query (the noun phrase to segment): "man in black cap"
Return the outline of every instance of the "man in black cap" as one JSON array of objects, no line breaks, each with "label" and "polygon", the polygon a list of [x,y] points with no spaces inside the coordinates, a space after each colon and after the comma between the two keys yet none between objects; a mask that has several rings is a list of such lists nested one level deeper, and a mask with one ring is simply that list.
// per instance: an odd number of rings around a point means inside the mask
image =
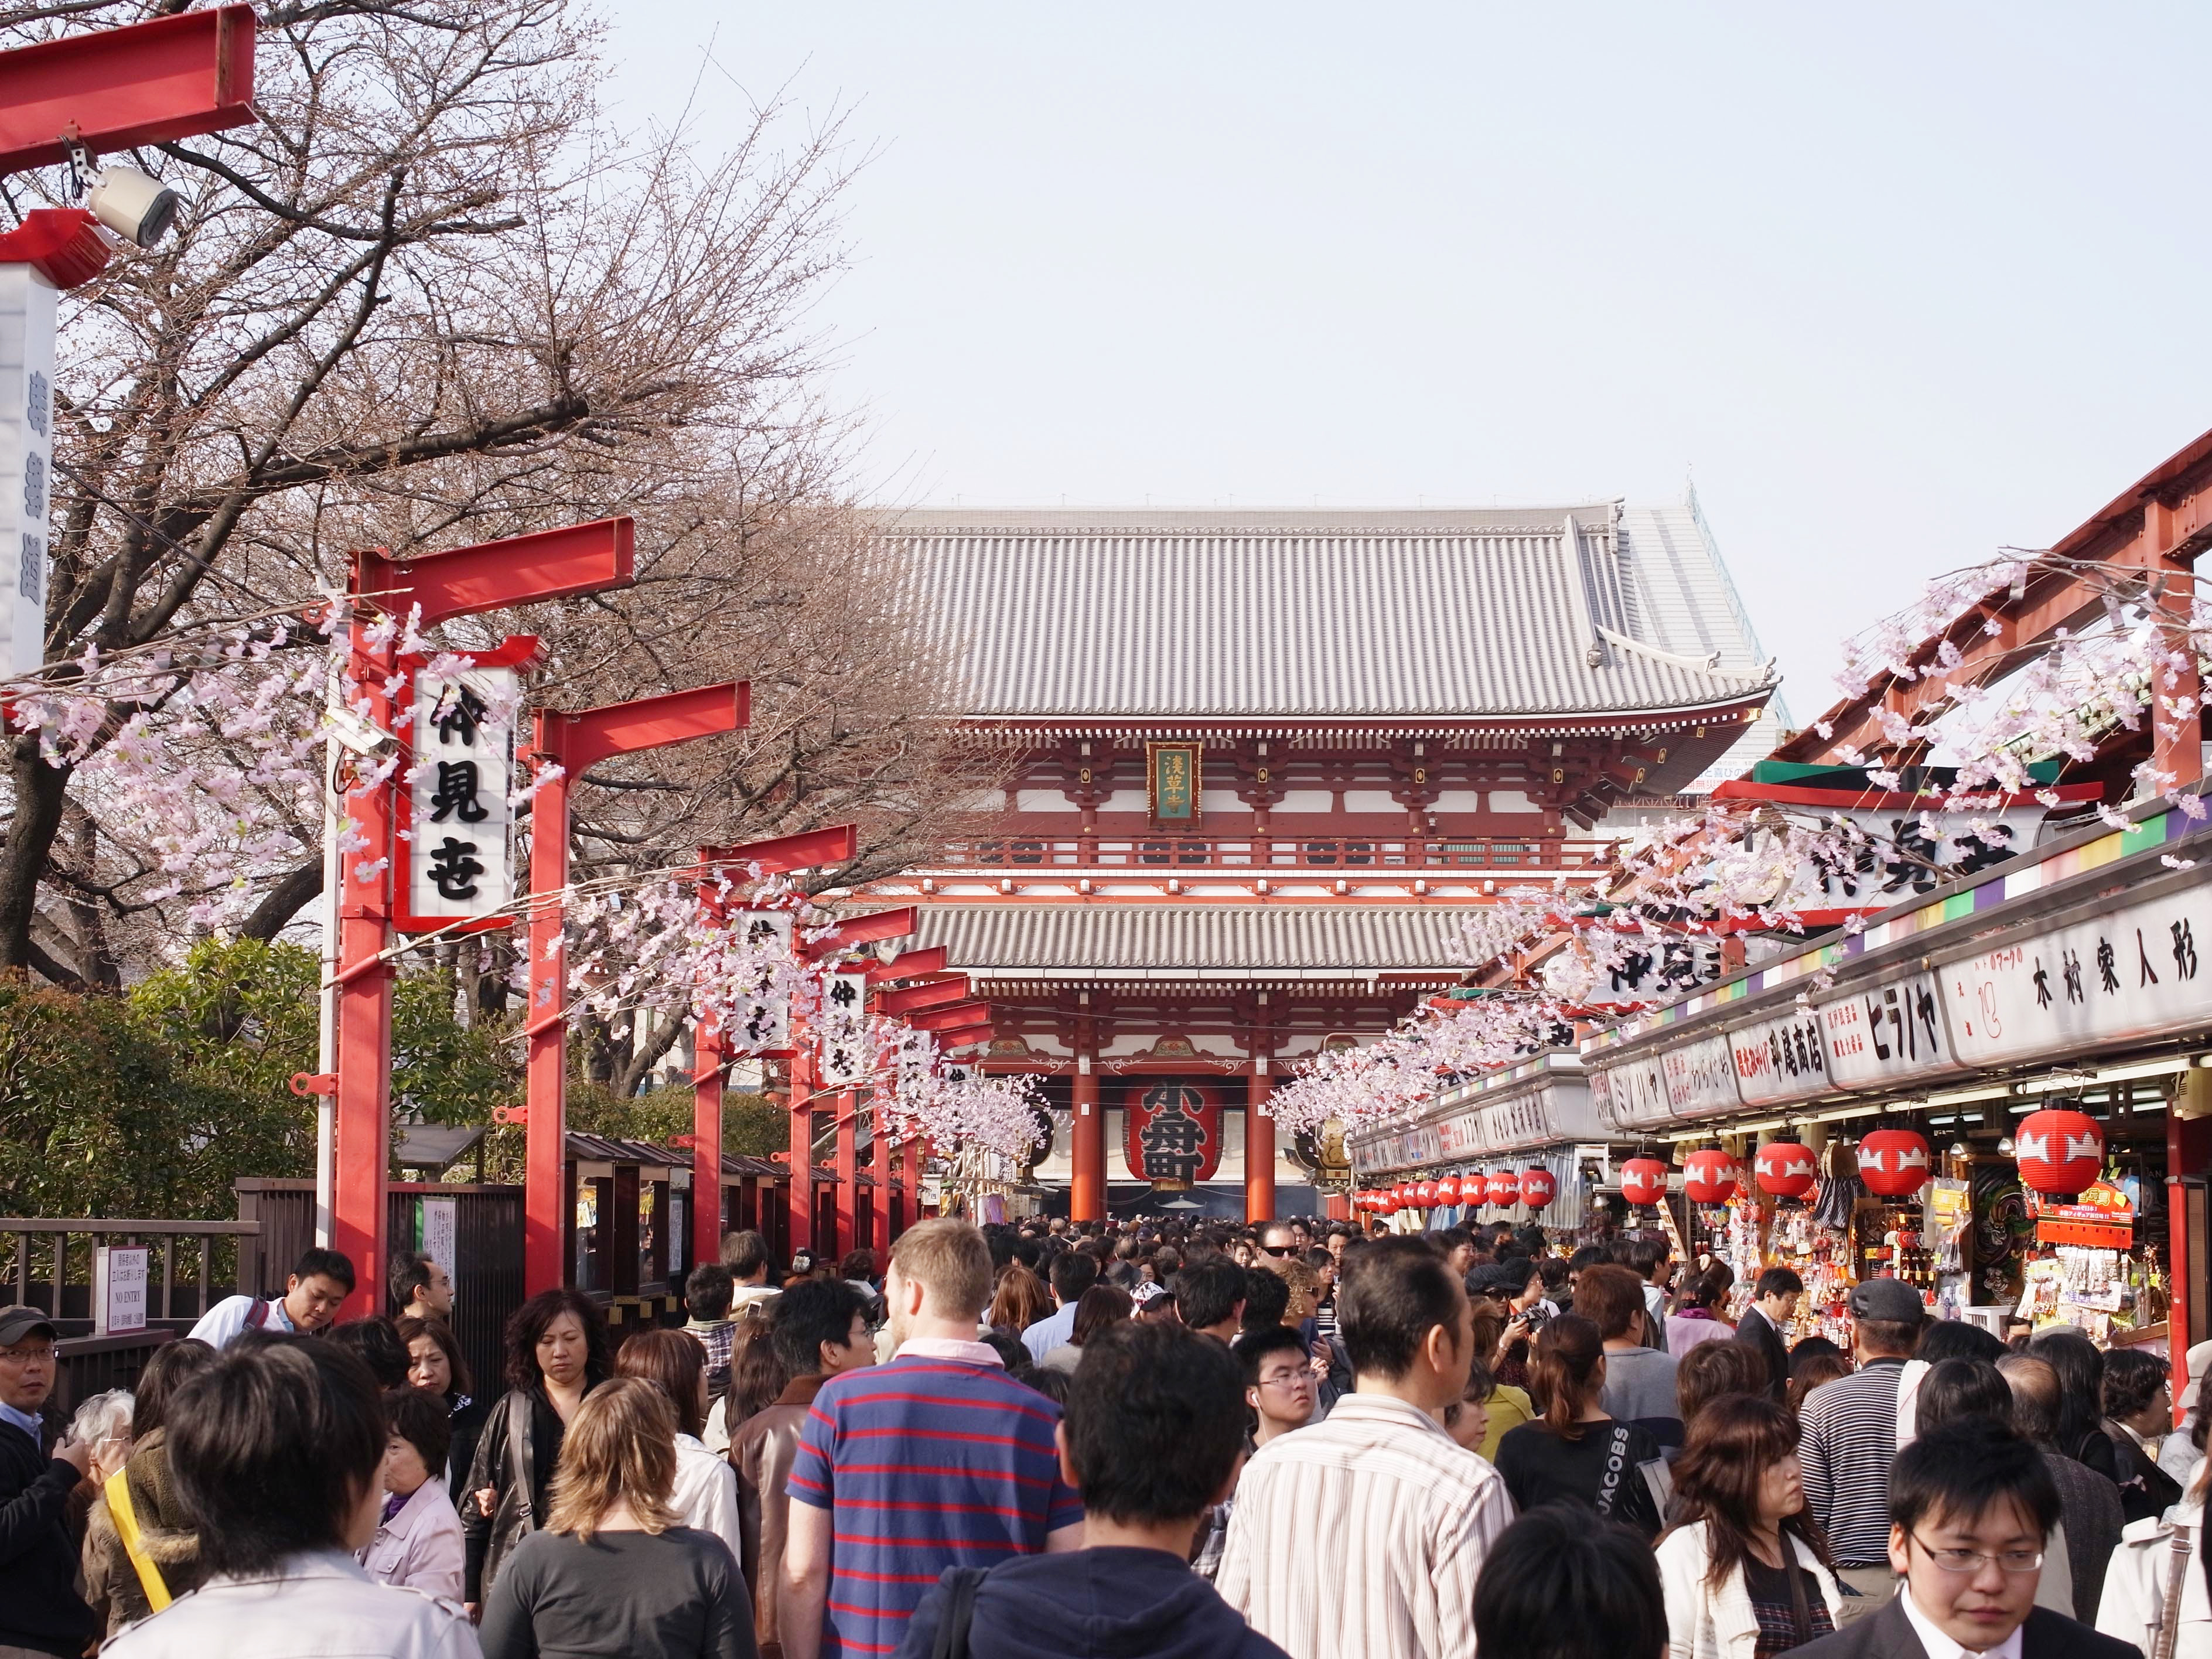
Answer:
[{"label": "man in black cap", "polygon": [[1846,1626],[1875,1611],[1893,1594],[1895,1580],[1890,1560],[1889,1474],[1899,1445],[1899,1397],[1901,1373],[1917,1343],[1926,1310],[1916,1289],[1895,1278],[1877,1278],[1856,1285],[1848,1300],[1854,1323],[1855,1372],[1811,1391],[1802,1407],[1800,1454],[1808,1506],[1832,1546],[1838,1579],[1847,1589],[1838,1623]]},{"label": "man in black cap", "polygon": [[94,1616],[74,1589],[78,1561],[64,1522],[64,1504],[88,1468],[90,1447],[59,1443],[61,1425],[43,1414],[56,1379],[56,1327],[40,1310],[16,1305],[0,1310],[0,1659],[21,1659],[29,1655],[79,1656],[95,1635]]}]

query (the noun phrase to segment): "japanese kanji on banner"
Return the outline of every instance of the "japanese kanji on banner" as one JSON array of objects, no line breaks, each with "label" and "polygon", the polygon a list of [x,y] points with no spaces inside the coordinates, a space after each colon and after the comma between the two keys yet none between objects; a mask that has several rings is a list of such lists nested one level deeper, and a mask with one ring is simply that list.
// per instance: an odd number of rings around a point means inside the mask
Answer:
[{"label": "japanese kanji on banner", "polygon": [[[790,1048],[790,1013],[788,995],[775,987],[773,969],[764,970],[756,997],[748,1003],[743,1018],[723,1033],[723,1040],[732,1052],[746,1054],[772,1054]],[[775,946],[775,954],[787,955],[793,941],[794,917],[789,910],[746,909],[736,912],[733,919],[741,936],[750,946]]]},{"label": "japanese kanji on banner", "polygon": [[827,1089],[850,1088],[866,1083],[873,1069],[866,1014],[866,980],[864,972],[833,973],[825,977],[819,1029],[820,1088]]},{"label": "japanese kanji on banner", "polygon": [[1219,1099],[1211,1089],[1189,1082],[1164,1079],[1132,1085],[1125,1098],[1125,1154],[1130,1173],[1163,1190],[1180,1190],[1214,1176],[1223,1148]]},{"label": "japanese kanji on banner", "polygon": [[520,698],[520,668],[496,660],[517,653],[501,649],[457,674],[414,673],[412,720],[407,731],[412,761],[404,797],[406,836],[400,843],[404,875],[398,927],[422,932],[501,914],[514,899],[514,811],[510,799]]}]

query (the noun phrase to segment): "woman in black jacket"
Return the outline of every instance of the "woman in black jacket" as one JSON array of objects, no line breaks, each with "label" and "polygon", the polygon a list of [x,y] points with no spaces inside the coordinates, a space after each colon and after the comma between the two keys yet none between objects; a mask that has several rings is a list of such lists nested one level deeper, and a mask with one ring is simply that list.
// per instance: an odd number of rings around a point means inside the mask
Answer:
[{"label": "woman in black jacket", "polygon": [[506,1335],[507,1391],[489,1413],[471,1465],[461,1516],[466,1549],[465,1593],[473,1617],[514,1546],[540,1524],[547,1511],[547,1496],[566,1430],[587,1394],[606,1381],[611,1371],[611,1352],[605,1320],[592,1302],[572,1288],[544,1291],[526,1302],[509,1322]]},{"label": "woman in black jacket", "polygon": [[2068,1325],[2044,1331],[2030,1340],[2028,1353],[2052,1365],[2060,1382],[2060,1412],[2055,1449],[2118,1484],[2120,1478],[2115,1449],[2104,1428],[2102,1400],[2105,1354],[2083,1331]]}]

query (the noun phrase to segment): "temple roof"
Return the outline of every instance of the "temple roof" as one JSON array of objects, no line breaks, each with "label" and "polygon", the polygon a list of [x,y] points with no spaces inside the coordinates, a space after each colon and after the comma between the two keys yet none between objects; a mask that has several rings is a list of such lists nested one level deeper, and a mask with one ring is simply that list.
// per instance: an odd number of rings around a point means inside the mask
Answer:
[{"label": "temple roof", "polygon": [[1607,502],[1555,507],[1449,509],[905,509],[873,515],[892,546],[912,554],[938,642],[966,679],[969,714],[986,719],[1370,719],[1561,716],[1696,709],[1754,699],[1774,684],[1702,527],[1687,509],[1638,509]]},{"label": "temple roof", "polygon": [[921,908],[916,945],[947,946],[950,968],[974,973],[1021,970],[1049,978],[1324,977],[1359,978],[1373,973],[1428,970],[1446,977],[1462,970],[1455,953],[1464,922],[1484,913],[1472,908],[1316,905],[1061,905],[1024,903],[977,905],[933,904]]}]

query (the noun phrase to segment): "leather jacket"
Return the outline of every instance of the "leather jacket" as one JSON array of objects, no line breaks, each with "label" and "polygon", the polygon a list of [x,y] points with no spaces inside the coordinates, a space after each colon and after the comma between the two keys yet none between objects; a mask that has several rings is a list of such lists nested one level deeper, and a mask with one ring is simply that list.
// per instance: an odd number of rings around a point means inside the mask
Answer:
[{"label": "leather jacket", "polygon": [[757,1640],[765,1659],[781,1652],[776,1595],[782,1571],[789,1508],[787,1486],[811,1407],[827,1378],[818,1374],[793,1379],[775,1401],[744,1421],[732,1441],[728,1456],[738,1475],[742,1551],[739,1564],[753,1601]]},{"label": "leather jacket", "polygon": [[[465,1596],[470,1603],[483,1602],[507,1552],[539,1524],[547,1506],[547,1494],[565,1426],[540,1389],[510,1389],[496,1404],[485,1422],[459,1507],[465,1548]],[[498,1492],[492,1516],[483,1517],[473,1494],[489,1486]]]}]

